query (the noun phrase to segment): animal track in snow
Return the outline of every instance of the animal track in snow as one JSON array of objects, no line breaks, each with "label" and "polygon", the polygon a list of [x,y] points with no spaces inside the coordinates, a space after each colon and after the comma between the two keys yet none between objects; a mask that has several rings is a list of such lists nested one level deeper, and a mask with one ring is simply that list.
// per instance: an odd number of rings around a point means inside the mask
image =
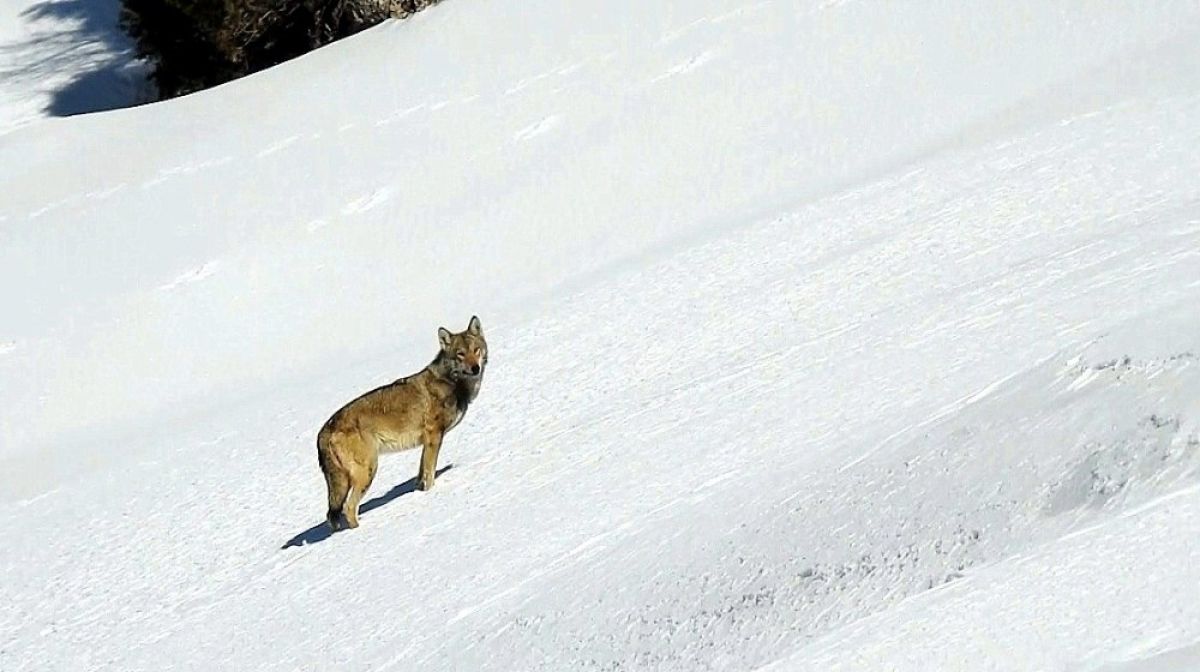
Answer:
[{"label": "animal track in snow", "polygon": [[204,169],[222,166],[233,161],[234,156],[225,156],[220,158],[197,162],[196,163],[184,164],[164,170],[163,173],[167,175],[172,175],[191,174]]},{"label": "animal track in snow", "polygon": [[697,27],[709,21],[708,19],[702,18],[693,21],[678,28],[673,29],[663,34],[658,41],[658,45],[664,45],[674,41]]},{"label": "animal track in snow", "polygon": [[514,141],[525,141],[551,130],[559,124],[560,118],[558,115],[550,115],[542,120],[523,129],[517,132],[514,136]]},{"label": "animal track in snow", "polygon": [[379,127],[384,126],[404,118],[424,108],[426,104],[419,104],[411,107],[399,110],[388,116],[380,119],[375,122],[375,126]]},{"label": "animal track in snow", "polygon": [[540,80],[548,77],[553,73],[544,73],[536,76],[523,79],[513,86],[504,91],[504,95],[507,96],[518,93]]},{"label": "animal track in snow", "polygon": [[46,205],[28,213],[28,219],[35,219],[56,208],[60,204],[56,203],[51,203],[53,204]]},{"label": "animal track in snow", "polygon": [[701,53],[673,66],[650,81],[654,83],[675,76],[687,73],[698,68],[712,60],[715,55],[710,51],[705,51]]},{"label": "animal track in snow", "polygon": [[586,63],[585,61],[579,61],[555,70],[554,73],[559,76],[567,76],[583,68]]},{"label": "animal track in snow", "polygon": [[220,262],[213,260],[205,263],[178,276],[171,281],[159,287],[160,290],[169,291],[186,284],[188,284],[200,281],[214,274],[220,268]]},{"label": "animal track in snow", "polygon": [[195,173],[205,169],[218,167],[234,161],[234,156],[225,156],[220,158],[175,166],[170,168],[159,170],[157,176],[148,180],[143,182],[140,186],[144,189],[155,186],[167,180],[168,178],[179,175],[187,175]]},{"label": "animal track in snow", "polygon": [[16,502],[17,506],[24,508],[50,497],[59,492],[60,488],[55,488],[50,490],[29,498]]},{"label": "animal track in snow", "polygon": [[49,203],[39,208],[28,213],[28,219],[35,219],[51,211],[75,203],[83,197],[77,194],[72,196]]},{"label": "animal track in snow", "polygon": [[121,183],[114,186],[103,189],[91,191],[84,195],[87,196],[85,197],[100,200],[105,199],[122,190],[127,187],[127,183]]},{"label": "animal track in snow", "polygon": [[517,93],[542,80],[555,76],[566,76],[582,68],[586,63],[586,61],[579,61],[555,68],[549,71],[536,75],[522,79],[511,87],[504,91],[505,96],[511,95]]},{"label": "animal track in snow", "polygon": [[391,192],[390,188],[383,187],[374,190],[346,204],[341,211],[343,215],[349,215],[360,214],[376,207],[390,198]]},{"label": "animal track in snow", "polygon": [[280,140],[260,151],[256,154],[256,158],[262,158],[279,151],[294,143],[301,138],[297,135],[293,135]]}]

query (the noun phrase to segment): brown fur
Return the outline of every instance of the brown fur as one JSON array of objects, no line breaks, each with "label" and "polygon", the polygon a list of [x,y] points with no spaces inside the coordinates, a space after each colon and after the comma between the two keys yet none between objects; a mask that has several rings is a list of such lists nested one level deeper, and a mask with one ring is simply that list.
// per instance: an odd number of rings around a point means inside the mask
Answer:
[{"label": "brown fur", "polygon": [[487,346],[477,317],[472,317],[467,330],[457,334],[439,328],[440,349],[434,360],[420,372],[363,394],[345,405],[328,419],[317,435],[318,460],[325,477],[328,491],[327,519],[332,530],[339,530],[339,517],[351,528],[358,527],[358,505],[374,479],[380,452],[393,452],[423,446],[417,480],[419,490],[429,490],[434,486],[436,464],[444,435],[461,421],[469,405],[477,396],[487,360]]}]

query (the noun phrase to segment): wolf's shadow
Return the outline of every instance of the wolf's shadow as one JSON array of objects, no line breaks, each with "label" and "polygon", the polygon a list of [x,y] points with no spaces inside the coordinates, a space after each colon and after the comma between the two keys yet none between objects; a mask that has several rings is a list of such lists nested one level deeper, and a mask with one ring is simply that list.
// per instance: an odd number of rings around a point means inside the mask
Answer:
[{"label": "wolf's shadow", "polygon": [[[360,504],[359,513],[361,515],[383,506],[402,496],[416,491],[417,478],[415,477],[395,486],[385,493]],[[326,521],[323,521],[299,533],[286,542],[281,548],[286,549],[321,542],[333,535]],[[437,470],[435,475],[439,477],[444,473],[452,468],[454,464],[449,464]]]}]

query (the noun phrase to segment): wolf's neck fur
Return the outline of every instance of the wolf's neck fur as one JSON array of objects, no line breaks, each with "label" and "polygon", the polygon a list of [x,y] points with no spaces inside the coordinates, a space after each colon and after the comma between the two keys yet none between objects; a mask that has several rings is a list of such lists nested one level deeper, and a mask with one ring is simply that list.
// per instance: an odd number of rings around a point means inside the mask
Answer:
[{"label": "wolf's neck fur", "polygon": [[446,351],[440,351],[427,368],[438,378],[444,380],[453,387],[457,405],[460,411],[465,412],[468,405],[478,396],[482,374],[474,376],[466,376],[455,371],[455,361]]}]

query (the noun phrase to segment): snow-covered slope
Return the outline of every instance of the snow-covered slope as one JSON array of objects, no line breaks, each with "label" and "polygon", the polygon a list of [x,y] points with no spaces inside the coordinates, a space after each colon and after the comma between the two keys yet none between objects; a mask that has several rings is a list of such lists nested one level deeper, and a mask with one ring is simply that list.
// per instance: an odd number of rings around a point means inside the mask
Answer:
[{"label": "snow-covered slope", "polygon": [[[385,25],[273,70],[200,94],[146,107],[30,124],[0,137],[0,513],[6,542],[0,554],[0,669],[756,669],[1140,670],[1200,665],[1200,486],[1200,8],[1189,2],[1102,8],[1018,1],[958,8],[849,2],[499,2],[452,0],[405,22]],[[386,458],[358,530],[328,537],[312,438],[324,417],[352,395],[421,367],[433,353],[437,325],[461,328],[473,312],[482,316],[493,356],[479,401],[442,450],[447,469],[431,493],[411,493],[415,454]]]}]

